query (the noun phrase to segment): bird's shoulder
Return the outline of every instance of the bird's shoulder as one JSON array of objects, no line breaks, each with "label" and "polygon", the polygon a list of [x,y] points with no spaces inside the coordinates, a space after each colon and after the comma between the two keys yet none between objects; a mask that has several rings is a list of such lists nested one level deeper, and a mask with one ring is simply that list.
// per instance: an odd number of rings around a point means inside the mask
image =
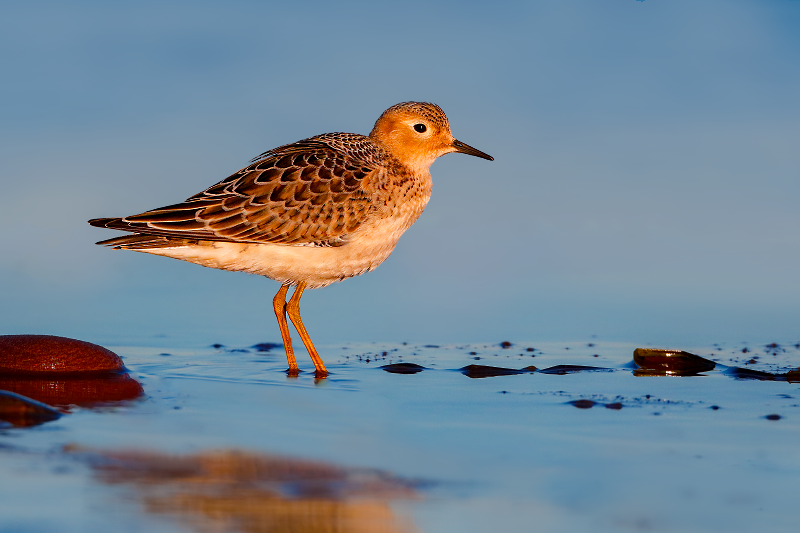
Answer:
[{"label": "bird's shoulder", "polygon": [[392,165],[395,161],[391,154],[377,142],[368,136],[352,133],[334,132],[315,136],[269,150],[264,152],[252,160],[251,163],[263,164],[280,157],[307,153],[321,156],[324,160],[328,158],[366,165],[376,168]]}]

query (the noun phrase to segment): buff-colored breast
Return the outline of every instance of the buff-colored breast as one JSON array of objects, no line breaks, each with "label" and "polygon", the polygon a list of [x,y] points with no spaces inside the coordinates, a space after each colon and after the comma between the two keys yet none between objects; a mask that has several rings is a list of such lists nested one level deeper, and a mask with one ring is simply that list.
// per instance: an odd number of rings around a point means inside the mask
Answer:
[{"label": "buff-colored breast", "polygon": [[340,246],[329,246],[245,243],[208,241],[201,241],[196,244],[145,249],[139,251],[179,259],[212,268],[262,275],[285,284],[295,285],[300,282],[305,282],[309,288],[317,288],[373,270],[390,256],[402,234],[416,221],[423,211],[431,195],[431,177],[427,171],[421,175],[406,175],[398,180],[390,180],[386,192],[386,203],[379,216],[364,223]]}]

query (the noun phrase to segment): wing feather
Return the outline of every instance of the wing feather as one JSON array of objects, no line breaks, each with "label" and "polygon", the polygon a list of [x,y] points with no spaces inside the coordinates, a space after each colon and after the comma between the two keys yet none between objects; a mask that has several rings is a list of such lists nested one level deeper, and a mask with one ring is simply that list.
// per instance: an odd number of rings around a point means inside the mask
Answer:
[{"label": "wing feather", "polygon": [[348,236],[381,211],[382,188],[377,186],[385,172],[380,163],[381,150],[366,137],[353,134],[327,134],[265,152],[244,168],[216,184],[180,203],[118,219],[97,219],[89,222],[94,225],[133,232],[137,234],[175,239],[337,246],[345,243]]}]

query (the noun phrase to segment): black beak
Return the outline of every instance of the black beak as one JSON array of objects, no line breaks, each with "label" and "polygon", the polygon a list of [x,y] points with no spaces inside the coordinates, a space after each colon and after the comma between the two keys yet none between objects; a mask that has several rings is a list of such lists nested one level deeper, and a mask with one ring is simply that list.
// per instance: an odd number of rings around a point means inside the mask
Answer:
[{"label": "black beak", "polygon": [[495,159],[493,157],[470,146],[457,140],[453,140],[452,146],[455,147],[457,152],[475,156],[492,161]]}]

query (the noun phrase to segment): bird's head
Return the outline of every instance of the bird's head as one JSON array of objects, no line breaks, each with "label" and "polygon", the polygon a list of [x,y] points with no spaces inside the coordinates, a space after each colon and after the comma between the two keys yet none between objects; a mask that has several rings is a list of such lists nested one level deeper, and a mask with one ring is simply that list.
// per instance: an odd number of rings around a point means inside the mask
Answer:
[{"label": "bird's head", "polygon": [[382,144],[401,162],[416,171],[427,171],[430,166],[438,157],[451,152],[458,152],[476,156],[493,161],[492,157],[455,139],[450,130],[448,119],[440,107],[434,104],[418,102],[406,102],[395,105],[384,111],[375,124],[370,136]]}]

